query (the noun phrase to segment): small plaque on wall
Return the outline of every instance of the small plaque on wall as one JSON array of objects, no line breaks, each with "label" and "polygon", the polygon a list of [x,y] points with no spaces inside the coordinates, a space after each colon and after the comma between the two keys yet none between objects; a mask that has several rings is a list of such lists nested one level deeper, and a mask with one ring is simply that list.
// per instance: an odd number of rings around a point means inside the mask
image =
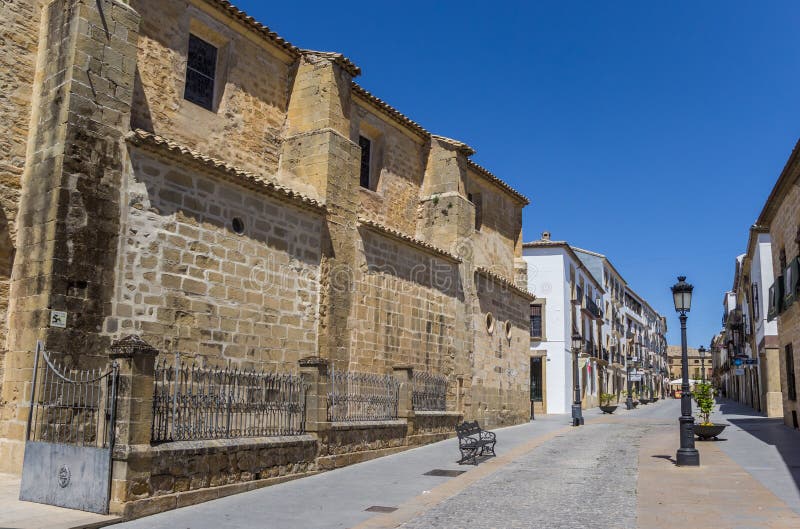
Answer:
[{"label": "small plaque on wall", "polygon": [[67,311],[61,311],[51,310],[50,317],[50,327],[66,328],[67,320]]}]

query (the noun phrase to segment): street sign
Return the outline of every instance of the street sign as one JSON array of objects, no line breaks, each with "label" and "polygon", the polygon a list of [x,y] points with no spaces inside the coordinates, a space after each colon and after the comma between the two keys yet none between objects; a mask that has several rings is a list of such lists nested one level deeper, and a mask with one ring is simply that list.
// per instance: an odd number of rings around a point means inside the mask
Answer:
[{"label": "street sign", "polygon": [[750,358],[745,361],[745,363],[748,365],[757,365],[758,363],[758,359],[756,358]]},{"label": "street sign", "polygon": [[745,375],[744,374],[744,369],[742,368],[738,368],[734,370],[734,374],[737,376]]},{"label": "street sign", "polygon": [[630,381],[633,382],[641,382],[642,380],[642,375],[640,374],[631,374],[630,377]]},{"label": "street sign", "polygon": [[734,363],[735,366],[741,366],[743,363],[743,359],[741,358],[735,358],[733,363]]}]

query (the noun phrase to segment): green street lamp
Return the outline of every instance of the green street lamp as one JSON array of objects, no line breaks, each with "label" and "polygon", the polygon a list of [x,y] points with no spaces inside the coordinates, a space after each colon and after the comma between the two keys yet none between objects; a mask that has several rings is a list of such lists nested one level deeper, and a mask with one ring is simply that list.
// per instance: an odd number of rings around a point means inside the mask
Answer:
[{"label": "green street lamp", "polygon": [[695,447],[694,436],[694,420],[691,409],[691,399],[688,372],[688,359],[686,329],[687,313],[690,312],[693,286],[685,282],[686,276],[679,276],[676,284],[671,287],[675,309],[679,314],[681,329],[682,375],[681,415],[679,419],[680,431],[680,446],[676,455],[677,466],[699,466],[699,453]]}]

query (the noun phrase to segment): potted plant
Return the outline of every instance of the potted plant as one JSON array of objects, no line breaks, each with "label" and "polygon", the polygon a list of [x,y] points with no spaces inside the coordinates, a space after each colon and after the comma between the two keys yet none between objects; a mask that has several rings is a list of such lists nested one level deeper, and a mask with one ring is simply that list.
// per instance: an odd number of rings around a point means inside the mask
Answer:
[{"label": "potted plant", "polygon": [[642,389],[642,395],[640,399],[640,401],[643,405],[647,405],[650,401],[649,396],[648,398],[649,392],[649,388],[645,385]]},{"label": "potted plant", "polygon": [[728,424],[716,424],[711,422],[710,417],[716,403],[715,400],[716,391],[710,383],[704,382],[696,384],[692,395],[698,407],[698,415],[702,421],[694,426],[694,432],[700,440],[715,439],[715,441]]},{"label": "potted plant", "polygon": [[608,393],[600,393],[600,407],[601,411],[605,414],[612,414],[616,410],[618,406],[611,404],[616,395]]},{"label": "potted plant", "polygon": [[[630,394],[632,400],[632,404],[633,408],[637,407],[639,403],[638,399],[638,395],[636,391],[631,389]],[[628,392],[624,389],[622,393],[626,398],[628,396]]]}]

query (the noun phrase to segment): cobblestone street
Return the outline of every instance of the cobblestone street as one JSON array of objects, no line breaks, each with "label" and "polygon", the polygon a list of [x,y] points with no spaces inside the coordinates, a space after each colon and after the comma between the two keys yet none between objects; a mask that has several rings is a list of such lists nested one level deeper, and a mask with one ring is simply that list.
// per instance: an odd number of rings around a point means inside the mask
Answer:
[{"label": "cobblestone street", "polygon": [[[323,474],[121,524],[119,528],[214,529],[251,526],[267,528],[452,529],[465,527],[554,529],[569,528],[616,529],[635,528],[652,529],[672,526],[675,520],[689,523],[698,517],[717,516],[723,528],[800,527],[800,507],[794,466],[800,454],[799,435],[765,418],[741,415],[743,407],[726,402],[718,419],[734,424],[722,442],[698,443],[702,466],[698,469],[675,467],[672,460],[677,444],[677,420],[680,402],[670,399],[629,412],[621,409],[612,416],[602,416],[595,410],[588,411],[584,428],[569,428],[567,416],[546,416],[528,424],[498,430],[498,456],[473,467],[456,465],[457,445],[454,439]],[[424,475],[434,469],[467,471],[455,477]],[[736,425],[746,418],[751,431],[758,423],[760,438]],[[773,430],[780,439],[781,453],[774,451],[773,440],[765,432]],[[770,465],[774,472],[759,474],[755,461]],[[747,502],[736,493],[748,489]]]},{"label": "cobblestone street", "polygon": [[485,528],[567,528],[607,528],[632,529],[636,527],[636,484],[639,441],[649,427],[639,424],[591,423],[580,429],[559,435],[485,479],[472,485],[457,495],[402,526],[407,529],[454,528],[468,527],[478,519]]}]

